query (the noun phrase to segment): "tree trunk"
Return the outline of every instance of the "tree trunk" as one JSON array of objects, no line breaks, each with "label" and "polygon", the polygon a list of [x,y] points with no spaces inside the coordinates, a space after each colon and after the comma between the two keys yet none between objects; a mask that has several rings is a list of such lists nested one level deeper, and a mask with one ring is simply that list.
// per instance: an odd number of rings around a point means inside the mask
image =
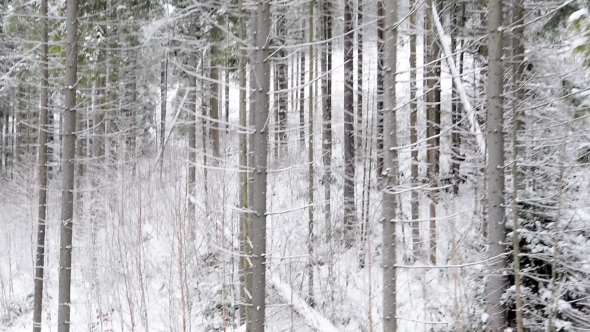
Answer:
[{"label": "tree trunk", "polygon": [[514,281],[515,287],[515,310],[516,316],[517,332],[524,332],[523,315],[523,302],[521,288],[520,246],[519,225],[519,213],[518,198],[519,180],[518,157],[519,153],[518,144],[518,134],[523,128],[521,117],[522,117],[521,104],[523,100],[524,84],[522,80],[524,65],[524,47],[521,41],[524,36],[524,5],[523,0],[513,0],[513,11],[512,24],[515,25],[512,41],[513,45],[513,59],[514,63],[513,68],[514,91],[513,120],[513,155],[514,161],[512,166],[513,186],[513,197],[512,204],[514,229],[513,234]]},{"label": "tree trunk", "polygon": [[161,102],[160,107],[161,112],[160,117],[160,161],[159,159],[160,167],[160,176],[161,176],[163,164],[164,157],[166,129],[167,105],[168,81],[168,52],[166,51],[165,59],[162,63],[160,82],[160,98]]},{"label": "tree trunk", "polygon": [[432,11],[435,6],[440,13],[440,0],[428,0],[428,6],[427,25],[426,29],[427,33],[426,43],[427,57],[426,61],[427,65],[427,85],[428,89],[427,98],[427,120],[428,124],[427,129],[428,145],[427,143],[428,175],[430,187],[429,193],[430,201],[430,223],[429,227],[430,231],[430,262],[436,266],[437,237],[436,230],[436,205],[438,201],[438,187],[440,131],[440,103],[441,99],[440,80],[441,69],[440,66],[440,52],[438,44],[435,40],[436,33],[434,27],[433,16]]},{"label": "tree trunk", "polygon": [[[455,79],[452,82],[452,120],[453,128],[451,136],[452,143],[451,154],[451,162],[452,160],[451,170],[453,190],[453,195],[458,195],[460,179],[460,166],[464,158],[461,153],[461,133],[462,103],[460,102]],[[461,50],[459,51],[458,64],[459,75],[462,77],[463,71],[463,63],[464,53],[462,49],[463,43],[457,40],[463,36],[463,31],[465,24],[465,3],[459,4],[457,1],[454,5],[451,23],[452,25],[451,29],[452,35],[451,44],[451,51],[455,52],[458,44]]]},{"label": "tree trunk", "polygon": [[300,135],[300,144],[304,146],[305,140],[305,118],[304,111],[305,83],[306,83],[305,76],[305,51],[302,49],[300,59],[300,78],[299,101],[299,113]]},{"label": "tree trunk", "polygon": [[397,309],[396,270],[397,256],[396,252],[397,248],[396,224],[395,222],[397,206],[397,198],[394,193],[398,180],[398,153],[396,149],[397,143],[396,96],[397,35],[397,0],[392,1],[384,1],[383,8],[385,13],[384,32],[384,85],[389,90],[386,96],[384,114],[384,157],[384,180],[385,188],[382,194],[383,248],[383,332],[396,332],[397,328],[396,307]]},{"label": "tree trunk", "polygon": [[503,44],[502,32],[498,29],[502,26],[502,0],[488,0],[488,32],[487,47],[489,56],[487,86],[487,137],[488,159],[487,168],[488,184],[487,188],[488,196],[488,254],[490,259],[489,272],[485,292],[486,297],[487,331],[493,332],[502,331],[507,327],[507,321],[501,298],[507,286],[505,274],[506,262],[504,255],[507,249],[505,245],[506,236],[504,198],[505,185],[504,180],[504,163],[503,108],[503,70],[502,66]]},{"label": "tree trunk", "polygon": [[76,109],[77,62],[78,6],[77,0],[67,0],[66,33],[66,50],[65,101],[65,111],[63,123],[62,166],[63,181],[62,186],[61,209],[60,240],[59,280],[58,293],[58,332],[70,332],[70,299],[72,259],[73,200],[74,184],[75,151],[76,139],[75,131],[76,119]]},{"label": "tree trunk", "polygon": [[[308,246],[309,261],[308,266],[308,294],[307,301],[311,308],[315,307],[314,292],[314,213],[313,209],[314,205],[314,84],[309,84],[308,112],[309,116],[308,121],[309,128],[308,149],[308,204],[308,238],[307,242]],[[313,47],[314,37],[314,9],[315,1],[311,0],[309,6],[309,39],[310,77],[309,82],[314,82],[314,51]]]},{"label": "tree trunk", "polygon": [[[411,112],[410,117],[411,164],[411,179],[413,188],[419,185],[418,150],[418,136],[417,123],[418,115],[417,92],[417,19],[418,4],[416,0],[412,1],[410,17],[410,27],[411,31],[410,38],[410,108]],[[419,201],[419,193],[417,189],[412,189],[411,196],[412,237],[413,253],[414,259],[419,259],[422,253],[421,247],[419,213],[420,202]]]},{"label": "tree trunk", "polygon": [[377,67],[377,142],[377,166],[376,168],[377,172],[376,177],[381,178],[383,171],[383,117],[384,91],[383,77],[384,59],[384,52],[383,48],[384,44],[384,20],[385,14],[383,6],[383,1],[377,1],[377,14],[378,18],[377,41],[378,54]]},{"label": "tree trunk", "polygon": [[48,122],[49,79],[48,60],[48,43],[49,39],[48,34],[49,27],[48,22],[48,0],[41,0],[40,15],[42,20],[41,33],[42,40],[41,51],[41,95],[39,115],[39,136],[38,161],[39,165],[38,172],[39,189],[38,196],[38,218],[37,241],[35,264],[34,293],[33,322],[33,332],[41,332],[42,325],[43,291],[45,259],[45,236],[47,203],[47,169],[48,153],[47,148],[48,142],[47,138]]},{"label": "tree trunk", "polygon": [[324,188],[324,220],[326,227],[326,242],[330,243],[332,239],[331,210],[331,197],[332,171],[331,167],[332,149],[332,97],[331,95],[332,91],[331,87],[332,83],[332,28],[332,7],[329,0],[323,0],[323,13],[322,17],[323,23],[323,36],[326,41],[326,45],[323,53],[321,57],[322,61],[322,66],[321,71],[324,76],[322,83],[322,95],[323,99],[322,106],[322,115],[323,119],[322,134],[322,159],[324,167],[324,176],[323,180]]},{"label": "tree trunk", "polygon": [[[189,74],[188,81],[189,92],[188,105],[188,173],[187,186],[188,210],[187,219],[190,226],[196,222],[196,206],[194,202],[196,199],[195,195],[196,183],[197,148],[196,143],[197,121],[196,113],[197,111],[197,86],[196,78]],[[189,66],[196,71],[198,59],[197,57],[197,53],[193,51],[189,56]],[[189,32],[190,36],[196,37],[197,33],[197,27],[196,23],[192,22],[189,27]],[[193,227],[189,227],[189,239],[194,239]]]},{"label": "tree trunk", "polygon": [[346,0],[344,12],[344,115],[344,185],[344,223],[345,233],[344,238],[346,247],[349,248],[354,244],[357,224],[357,220],[355,200],[355,151],[354,138],[355,134],[354,123],[354,81],[353,77],[354,23],[352,16],[352,0]]},{"label": "tree trunk", "polygon": [[363,132],[364,127],[363,126],[363,31],[362,27],[363,19],[363,0],[358,0],[357,7],[357,27],[356,31],[357,49],[357,98],[357,119],[356,123],[357,129],[357,134],[356,147],[359,151],[363,151],[364,142],[366,138],[364,137]]},{"label": "tree trunk", "polygon": [[[240,155],[239,160],[241,172],[239,177],[240,183],[240,206],[244,209],[248,208],[248,190],[247,155],[248,151],[246,129],[247,124],[246,113],[246,50],[240,46],[238,67],[239,75],[239,116],[240,126],[239,133]],[[240,242],[242,255],[240,258],[240,297],[242,304],[240,308],[240,325],[246,324],[246,321],[249,299],[247,295],[246,278],[247,272],[250,269],[248,261],[245,256],[250,254],[251,249],[248,241],[249,231],[248,215],[245,213],[240,213]],[[243,0],[239,0],[239,34],[240,40],[246,40],[245,28],[246,13],[243,7]]]},{"label": "tree trunk", "polygon": [[253,200],[252,204],[254,212],[249,219],[252,224],[252,323],[252,330],[258,332],[265,332],[265,301],[266,293],[265,289],[266,281],[266,208],[268,137],[268,130],[266,130],[269,115],[270,65],[267,59],[269,55],[269,46],[267,42],[270,34],[270,0],[263,0],[258,3],[255,16],[257,29],[255,37],[256,44],[254,71],[256,85],[254,87],[255,109],[250,110],[257,113],[255,117],[255,131],[251,138],[254,144],[252,168],[256,169],[253,173]]},{"label": "tree trunk", "polygon": [[230,85],[230,73],[229,64],[225,64],[228,66],[224,72],[224,103],[225,117],[224,119],[226,123],[226,132],[229,132],[229,109],[230,101],[229,97]]},{"label": "tree trunk", "polygon": [[[279,153],[284,150],[287,143],[287,127],[288,84],[288,68],[286,56],[287,56],[286,52],[282,47],[278,52],[279,60],[277,64],[276,71],[278,84],[277,87],[280,92],[276,93],[278,109],[278,128]],[[286,44],[285,38],[286,30],[284,26],[285,22],[284,14],[281,13],[277,23],[278,27],[280,42],[281,46]]]},{"label": "tree trunk", "polygon": [[220,146],[219,123],[219,69],[217,63],[219,51],[217,45],[212,45],[210,49],[211,53],[211,59],[210,76],[211,80],[210,95],[210,111],[211,123],[210,134],[213,142],[213,153],[214,157],[220,157]]}]

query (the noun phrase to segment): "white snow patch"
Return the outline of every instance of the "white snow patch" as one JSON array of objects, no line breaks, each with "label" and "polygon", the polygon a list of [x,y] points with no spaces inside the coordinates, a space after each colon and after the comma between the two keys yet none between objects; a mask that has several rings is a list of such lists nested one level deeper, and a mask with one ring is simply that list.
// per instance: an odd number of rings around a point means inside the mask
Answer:
[{"label": "white snow patch", "polygon": [[587,8],[583,8],[571,14],[568,19],[568,24],[569,24],[578,20],[584,17],[588,16],[588,10]]}]

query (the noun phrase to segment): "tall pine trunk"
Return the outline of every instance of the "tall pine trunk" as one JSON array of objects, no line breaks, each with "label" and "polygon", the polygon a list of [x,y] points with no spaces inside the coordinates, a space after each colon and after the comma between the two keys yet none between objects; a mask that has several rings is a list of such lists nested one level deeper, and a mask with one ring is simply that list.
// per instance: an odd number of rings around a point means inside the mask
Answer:
[{"label": "tall pine trunk", "polygon": [[397,42],[397,4],[397,0],[385,1],[383,5],[385,14],[384,31],[384,85],[388,90],[385,100],[384,119],[384,183],[385,187],[382,194],[383,248],[383,332],[397,332],[397,319],[396,315],[397,303],[396,277],[397,247],[396,222],[397,198],[394,193],[398,183],[398,153],[396,149],[397,145],[396,98]]},{"label": "tall pine trunk", "polygon": [[378,1],[377,6],[378,25],[377,34],[378,38],[377,39],[378,57],[377,64],[377,141],[377,168],[376,166],[377,173],[376,175],[379,179],[382,175],[383,171],[383,118],[384,92],[383,76],[384,66],[384,52],[383,48],[384,44],[384,19],[385,15],[383,1]]},{"label": "tall pine trunk", "polygon": [[212,139],[213,147],[213,153],[214,157],[220,157],[220,144],[219,121],[219,68],[217,64],[219,52],[218,45],[212,45],[210,49],[211,53],[210,72],[211,84],[209,94],[210,92],[210,112],[211,122],[210,135]]},{"label": "tall pine trunk", "polygon": [[322,86],[322,116],[323,120],[322,133],[322,159],[324,167],[324,176],[323,180],[324,190],[324,220],[326,227],[326,242],[330,243],[332,239],[331,210],[331,197],[332,171],[331,165],[332,153],[332,87],[332,39],[332,8],[330,0],[323,0],[322,5],[323,37],[326,42],[321,58],[321,62],[322,66],[321,71],[323,75]]},{"label": "tall pine trunk", "polygon": [[39,187],[38,202],[38,218],[37,241],[35,264],[34,293],[33,322],[33,332],[41,332],[42,324],[43,291],[45,260],[45,239],[47,195],[47,169],[48,153],[47,149],[48,141],[47,137],[48,125],[49,76],[48,63],[48,17],[48,5],[47,0],[41,0],[40,16],[42,20],[41,33],[42,40],[41,51],[41,95],[39,115],[39,136],[38,161],[39,165],[38,174]]},{"label": "tall pine trunk", "polygon": [[440,77],[441,72],[440,59],[440,50],[438,44],[435,40],[436,34],[434,27],[433,8],[440,12],[440,0],[428,0],[428,6],[427,25],[426,29],[427,33],[426,44],[427,56],[426,61],[427,65],[427,85],[428,89],[427,96],[427,135],[428,139],[427,144],[428,176],[430,187],[429,193],[430,201],[430,223],[429,227],[430,241],[430,261],[434,266],[436,263],[437,240],[436,225],[436,205],[438,202],[438,187],[440,132],[440,108],[441,100]]},{"label": "tall pine trunk", "polygon": [[415,260],[421,256],[421,247],[419,213],[420,202],[419,201],[419,191],[413,187],[418,186],[419,177],[418,158],[418,135],[417,124],[418,114],[417,91],[417,20],[418,2],[413,0],[411,8],[410,19],[410,27],[411,31],[410,40],[410,108],[411,112],[410,117],[411,164],[411,179],[412,183],[411,202],[412,234],[413,255]]},{"label": "tall pine trunk", "polygon": [[[239,135],[240,155],[239,160],[241,172],[239,177],[240,185],[240,206],[244,209],[248,208],[248,178],[247,165],[248,167],[247,154],[248,151],[246,129],[247,124],[246,103],[246,51],[244,47],[240,47],[239,54],[238,70],[239,74],[239,124],[240,122]],[[240,308],[240,325],[246,324],[249,299],[247,295],[249,291],[246,285],[246,279],[247,273],[250,269],[248,261],[245,256],[249,254],[251,249],[248,241],[249,233],[249,228],[248,215],[245,213],[240,213],[240,242],[242,255],[240,258],[240,297],[242,304]],[[246,40],[246,35],[245,31],[246,27],[245,20],[246,13],[243,7],[243,0],[239,0],[238,6],[239,8],[239,36],[241,40]]]},{"label": "tall pine trunk", "polygon": [[515,308],[517,332],[524,332],[523,315],[523,301],[521,287],[520,243],[519,228],[519,214],[518,195],[520,171],[518,167],[519,146],[518,141],[518,134],[523,128],[523,124],[521,119],[523,116],[521,109],[524,96],[524,84],[523,80],[524,60],[524,47],[521,41],[524,36],[524,5],[523,0],[513,0],[512,24],[515,25],[512,41],[513,45],[513,56],[512,60],[514,64],[512,68],[513,72],[514,103],[513,106],[513,155],[514,161],[512,166],[513,190],[512,208],[514,229],[513,234],[514,283],[515,285]]},{"label": "tall pine trunk", "polygon": [[488,53],[487,106],[487,168],[488,184],[487,189],[488,203],[488,218],[487,222],[488,230],[488,239],[489,273],[485,289],[487,321],[487,331],[493,332],[502,331],[507,327],[507,321],[505,309],[502,302],[502,295],[507,286],[507,281],[505,276],[506,262],[504,255],[507,249],[505,245],[506,235],[504,197],[505,186],[504,181],[504,151],[503,116],[504,111],[503,102],[503,77],[504,73],[502,65],[503,45],[503,37],[501,32],[503,7],[502,0],[488,0],[488,6],[487,29],[488,33],[487,44]]},{"label": "tall pine trunk", "polygon": [[60,240],[59,278],[58,295],[58,332],[70,332],[71,277],[72,265],[73,206],[75,154],[76,137],[75,133],[76,119],[76,86],[78,82],[77,73],[78,4],[77,0],[67,0],[66,33],[66,43],[65,47],[66,53],[65,100],[65,107],[63,123],[62,158],[62,186],[61,209]]},{"label": "tall pine trunk", "polygon": [[363,31],[362,27],[363,19],[363,0],[358,0],[357,7],[357,27],[356,31],[357,51],[357,102],[356,106],[357,108],[357,122],[356,120],[357,132],[356,147],[359,151],[363,151],[364,143],[365,139],[364,135],[363,118]]},{"label": "tall pine trunk", "polygon": [[258,3],[256,12],[253,18],[256,22],[255,47],[256,45],[254,68],[254,108],[250,112],[256,112],[255,119],[255,132],[250,136],[253,143],[253,163],[250,167],[254,168],[253,181],[252,205],[254,212],[250,215],[251,225],[252,253],[251,257],[252,265],[252,297],[251,326],[253,331],[260,332],[265,332],[265,314],[266,310],[265,303],[266,292],[265,288],[266,282],[266,206],[268,139],[268,130],[265,130],[268,122],[270,107],[269,99],[270,81],[270,64],[267,60],[269,56],[269,46],[267,42],[270,34],[270,0],[263,0]]},{"label": "tall pine trunk", "polygon": [[[196,78],[190,74],[188,77],[189,82],[188,117],[188,163],[187,196],[188,213],[187,218],[189,225],[191,225],[196,222],[196,207],[194,202],[196,199],[194,195],[196,187],[196,175],[197,153],[196,149],[197,115],[197,93]],[[196,52],[192,51],[190,55],[189,65],[196,70],[198,61]],[[194,22],[189,25],[189,35],[195,37],[197,33],[197,26]],[[193,232],[193,228],[190,227],[189,236],[192,240]]]},{"label": "tall pine trunk", "polygon": [[353,65],[354,39],[354,23],[352,15],[352,0],[346,0],[344,11],[344,144],[343,148],[344,152],[344,188],[343,192],[344,198],[344,226],[345,232],[344,236],[345,246],[351,248],[355,240],[355,232],[357,225],[357,220],[355,200],[355,146],[354,141],[355,137],[354,120],[354,91],[353,87],[354,83]]},{"label": "tall pine trunk", "polygon": [[[314,84],[309,84],[308,113],[309,136],[308,141],[308,225],[308,241],[307,239],[309,259],[307,275],[308,275],[308,295],[307,299],[308,303],[313,308],[315,304],[314,295],[314,238],[314,149]],[[310,60],[309,71],[309,81],[313,83],[314,77],[314,51],[313,47],[314,37],[314,9],[315,1],[311,0],[309,6],[309,56]]]}]

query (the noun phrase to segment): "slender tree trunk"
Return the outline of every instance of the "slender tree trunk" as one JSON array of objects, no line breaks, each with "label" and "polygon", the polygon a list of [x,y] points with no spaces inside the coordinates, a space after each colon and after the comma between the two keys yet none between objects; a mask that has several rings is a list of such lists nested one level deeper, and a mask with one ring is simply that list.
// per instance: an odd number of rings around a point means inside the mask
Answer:
[{"label": "slender tree trunk", "polygon": [[23,120],[23,116],[25,113],[25,107],[24,102],[25,96],[24,89],[22,79],[17,88],[17,106],[15,110],[14,117],[14,122],[13,126],[14,132],[14,159],[17,165],[21,163],[22,159],[22,136],[23,128],[22,124]]},{"label": "slender tree trunk", "polygon": [[363,21],[363,0],[358,0],[357,7],[357,27],[356,31],[357,49],[357,85],[358,89],[357,98],[357,119],[356,123],[358,136],[356,142],[356,147],[359,151],[363,151],[363,148],[365,139],[363,132],[364,127],[363,126],[363,31],[362,27]]},{"label": "slender tree trunk", "polygon": [[502,65],[503,45],[503,36],[499,29],[502,25],[502,0],[488,0],[488,30],[487,47],[489,56],[487,86],[487,139],[488,159],[487,168],[488,184],[487,188],[488,194],[488,248],[490,274],[488,276],[485,292],[486,297],[487,331],[494,332],[503,331],[507,326],[506,316],[501,297],[507,286],[507,282],[505,277],[506,261],[504,255],[507,249],[504,243],[506,239],[504,196],[505,187],[504,180],[504,168],[503,103],[503,69]]},{"label": "slender tree trunk", "polygon": [[159,162],[160,164],[160,177],[162,172],[164,156],[165,145],[166,128],[167,106],[168,80],[168,52],[166,51],[165,59],[162,63],[161,73],[160,80],[160,98],[161,102],[160,107],[160,147],[161,153]]},{"label": "slender tree trunk", "polygon": [[[411,5],[410,22],[411,35],[410,36],[410,107],[411,111],[410,118],[411,163],[411,175],[412,187],[418,186],[419,179],[418,156],[418,136],[417,123],[418,115],[417,92],[417,19],[418,4],[416,0],[413,0]],[[421,247],[419,213],[420,202],[419,201],[419,190],[413,189],[411,193],[412,236],[413,252],[414,259],[418,259],[421,255]]]},{"label": "slender tree trunk", "polygon": [[396,222],[397,198],[395,192],[398,180],[398,154],[396,149],[397,143],[396,96],[397,44],[397,6],[397,0],[383,2],[383,9],[385,13],[384,32],[384,70],[384,84],[389,90],[386,96],[384,114],[384,157],[384,180],[385,188],[382,194],[383,244],[383,332],[397,332],[397,320],[396,316],[397,302],[396,278],[397,248]]},{"label": "slender tree trunk", "polygon": [[[460,166],[464,158],[461,153],[461,129],[462,107],[459,97],[455,80],[452,80],[452,120],[453,128],[451,136],[452,143],[451,154],[451,159],[452,163],[451,168],[453,191],[453,195],[458,195],[460,179]],[[459,75],[462,76],[463,72],[463,63],[464,53],[462,49],[463,43],[457,40],[463,36],[463,31],[465,23],[465,3],[463,2],[459,4],[457,0],[454,4],[453,13],[451,22],[452,26],[451,30],[452,34],[451,44],[451,51],[455,53],[458,44],[460,51],[459,49],[458,65]]]},{"label": "slender tree trunk", "polygon": [[299,105],[299,113],[300,135],[300,142],[303,146],[305,142],[305,114],[304,110],[305,106],[304,107],[305,85],[306,81],[305,78],[306,74],[305,73],[305,51],[302,49],[300,59],[300,74]]},{"label": "slender tree trunk", "polygon": [[[278,84],[277,87],[280,92],[276,93],[278,109],[278,132],[279,152],[282,151],[287,143],[287,119],[288,91],[288,68],[286,56],[287,56],[286,52],[282,47],[278,53],[279,60],[277,63],[276,71]],[[281,45],[285,45],[285,37],[286,31],[284,26],[285,22],[284,14],[281,13],[277,23],[278,27],[280,42]]]},{"label": "slender tree trunk", "polygon": [[384,52],[383,48],[384,44],[384,20],[385,14],[383,6],[383,0],[377,2],[377,14],[378,18],[377,41],[378,54],[377,67],[377,89],[378,93],[377,98],[377,151],[377,168],[376,166],[377,174],[376,173],[377,178],[381,178],[383,173],[383,120],[384,90],[383,78],[384,62]]},{"label": "slender tree trunk", "polygon": [[524,93],[524,89],[522,80],[524,65],[524,47],[521,42],[524,35],[524,5],[523,0],[513,0],[513,5],[512,12],[513,16],[512,21],[515,26],[514,35],[512,39],[513,47],[513,58],[514,64],[512,68],[513,72],[514,87],[513,132],[513,155],[514,161],[512,166],[513,186],[513,198],[512,203],[514,230],[513,235],[514,278],[515,290],[515,310],[516,316],[517,332],[524,332],[523,315],[523,303],[521,285],[520,245],[519,226],[519,212],[518,197],[519,179],[518,158],[519,154],[518,141],[518,133],[524,128],[521,120],[522,112],[520,109]]},{"label": "slender tree trunk", "polygon": [[43,292],[45,257],[45,239],[47,195],[47,149],[48,141],[47,139],[48,121],[49,77],[48,62],[48,43],[49,39],[48,34],[48,5],[47,0],[41,0],[40,15],[42,20],[41,33],[42,40],[41,51],[41,95],[39,115],[39,136],[38,161],[39,165],[38,172],[39,189],[38,198],[38,217],[37,240],[35,267],[34,290],[33,327],[33,332],[41,332],[42,326]]},{"label": "slender tree trunk", "polygon": [[436,266],[437,237],[436,228],[436,205],[438,201],[439,146],[440,144],[440,103],[441,99],[440,82],[440,52],[438,44],[435,40],[436,33],[434,27],[432,10],[436,7],[437,11],[440,11],[439,0],[428,0],[427,30],[426,46],[427,54],[427,73],[428,77],[427,82],[428,91],[427,96],[427,116],[428,124],[427,128],[428,144],[427,152],[428,160],[428,175],[430,186],[429,194],[430,200],[430,223],[429,227],[430,231],[430,262]]},{"label": "slender tree trunk", "polygon": [[211,59],[210,76],[211,80],[210,95],[211,93],[210,102],[210,110],[211,124],[210,135],[212,139],[213,147],[213,155],[218,158],[220,155],[220,146],[219,123],[219,69],[217,63],[219,51],[218,46],[212,45],[210,49],[211,53]]},{"label": "slender tree trunk", "polygon": [[73,200],[74,184],[75,151],[76,139],[75,131],[76,119],[76,87],[78,82],[77,75],[77,64],[78,4],[77,0],[67,0],[66,33],[66,48],[65,104],[65,111],[63,123],[62,166],[63,181],[62,186],[61,209],[60,242],[59,278],[58,295],[58,332],[70,332],[70,299],[72,259]]},{"label": "slender tree trunk", "polygon": [[[239,177],[240,181],[240,204],[243,209],[248,208],[248,190],[247,155],[248,151],[246,129],[247,124],[246,113],[246,50],[240,46],[238,67],[239,75],[239,116],[240,126],[239,133],[240,155],[239,160],[241,172]],[[250,254],[251,249],[248,241],[249,235],[249,228],[248,215],[245,213],[240,213],[240,240],[242,256],[240,258],[240,297],[242,304],[240,308],[240,325],[246,324],[246,312],[250,309],[247,305],[249,298],[247,295],[246,278],[247,273],[250,269],[249,263],[245,256]],[[243,0],[239,0],[239,36],[241,40],[246,40],[246,35],[245,31],[246,27],[245,20],[246,13],[243,7]]]},{"label": "slender tree trunk", "polygon": [[[188,173],[187,186],[188,210],[187,219],[190,226],[196,222],[196,206],[194,202],[196,199],[195,195],[196,183],[197,145],[196,147],[197,118],[196,116],[197,112],[197,83],[195,77],[189,75],[188,80],[189,93],[188,106],[189,111],[188,116]],[[198,60],[196,52],[192,51],[190,55],[189,65],[196,70]],[[189,32],[190,36],[196,36],[197,32],[197,27],[196,23],[192,22],[189,27]],[[194,240],[193,227],[189,227],[189,238]]]},{"label": "slender tree trunk", "polygon": [[268,130],[266,130],[269,115],[270,65],[267,59],[269,55],[269,46],[267,42],[270,34],[270,0],[263,0],[258,3],[255,16],[257,29],[255,37],[256,44],[254,71],[256,85],[254,95],[255,107],[252,111],[256,112],[255,123],[255,131],[251,138],[254,144],[252,167],[256,170],[253,173],[253,200],[252,204],[254,212],[251,216],[252,230],[252,307],[252,330],[258,332],[265,332],[265,315],[266,309],[265,305],[266,265],[266,208],[268,137]]},{"label": "slender tree trunk", "polygon": [[229,132],[229,107],[230,101],[229,97],[230,85],[230,75],[229,64],[225,64],[228,66],[224,72],[224,101],[225,119],[224,119],[226,123],[226,132]]},{"label": "slender tree trunk", "polygon": [[[308,246],[309,261],[308,266],[308,295],[307,299],[308,303],[311,307],[315,307],[314,292],[314,213],[313,209],[314,205],[314,84],[309,85],[308,111],[309,116],[308,161],[309,165],[308,174],[308,238],[307,242]],[[313,47],[314,37],[314,12],[315,0],[311,0],[309,6],[309,40],[310,44],[309,48],[310,62],[310,77],[309,81],[313,83],[314,77],[314,51]]]},{"label": "slender tree trunk", "polygon": [[332,95],[332,88],[331,90],[332,81],[332,8],[330,0],[323,0],[323,13],[322,17],[323,23],[323,32],[326,43],[322,57],[322,67],[321,71],[324,76],[322,83],[322,98],[323,96],[322,109],[323,124],[322,131],[322,159],[324,167],[324,176],[323,180],[324,188],[324,220],[326,227],[326,243],[332,242],[331,207],[331,197],[332,171],[331,167],[332,151]]},{"label": "slender tree trunk", "polygon": [[344,210],[345,246],[348,248],[352,247],[355,239],[355,231],[358,223],[356,214],[355,193],[355,147],[354,140],[355,136],[354,121],[354,81],[353,77],[354,23],[352,16],[352,0],[346,0],[344,12],[344,115],[344,175]]}]

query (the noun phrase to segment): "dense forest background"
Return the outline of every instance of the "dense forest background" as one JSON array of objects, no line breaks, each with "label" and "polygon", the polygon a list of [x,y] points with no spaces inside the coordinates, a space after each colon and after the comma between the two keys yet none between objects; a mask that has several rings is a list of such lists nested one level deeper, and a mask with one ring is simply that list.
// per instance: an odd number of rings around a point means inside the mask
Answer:
[{"label": "dense forest background", "polygon": [[0,331],[118,332],[129,331],[365,331],[590,331],[590,92],[590,17],[586,0],[189,0],[2,0],[0,12]]}]

